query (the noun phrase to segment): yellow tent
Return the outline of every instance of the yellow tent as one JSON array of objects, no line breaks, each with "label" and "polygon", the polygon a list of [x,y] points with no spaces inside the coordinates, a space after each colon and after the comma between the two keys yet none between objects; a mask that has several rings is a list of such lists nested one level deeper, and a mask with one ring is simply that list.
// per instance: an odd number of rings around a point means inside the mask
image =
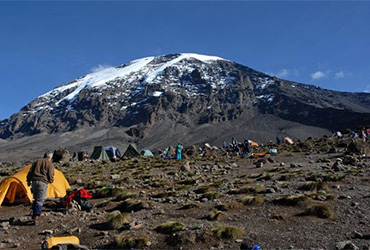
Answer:
[{"label": "yellow tent", "polygon": [[[0,207],[6,197],[9,203],[14,203],[15,200],[20,200],[26,202],[32,202],[33,198],[30,188],[27,184],[26,178],[29,171],[31,165],[28,165],[12,176],[6,178],[1,181],[0,186]],[[48,185],[47,198],[60,198],[66,196],[66,190],[71,188],[68,182],[62,173],[55,168],[54,182]]]}]

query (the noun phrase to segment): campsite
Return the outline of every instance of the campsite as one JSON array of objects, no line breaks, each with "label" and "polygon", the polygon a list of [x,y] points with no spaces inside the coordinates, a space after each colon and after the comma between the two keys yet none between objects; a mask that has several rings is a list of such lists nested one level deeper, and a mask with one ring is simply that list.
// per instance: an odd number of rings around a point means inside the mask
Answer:
[{"label": "campsite", "polygon": [[[346,134],[341,138],[335,136],[274,144],[252,147],[253,154],[243,157],[236,155],[227,156],[217,146],[207,145],[189,146],[184,149],[183,160],[169,159],[157,155],[144,157],[145,150],[139,150],[133,145],[128,145],[126,151],[121,150],[123,160],[108,160],[114,155],[109,156],[103,146],[95,147],[89,159],[66,161],[54,164],[67,181],[64,187],[76,190],[83,188],[92,194],[90,201],[93,207],[90,211],[85,211],[74,201],[66,208],[61,207],[55,197],[47,201],[39,224],[35,226],[30,225],[30,204],[27,200],[29,191],[23,193],[23,200],[12,198],[11,193],[20,196],[22,190],[10,187],[20,185],[19,176],[25,168],[2,162],[0,180],[14,180],[9,186],[8,204],[0,204],[0,248],[40,249],[42,242],[51,237],[77,236],[81,244],[93,249],[251,249],[255,244],[262,249],[370,249],[370,216],[368,209],[370,203],[369,144]],[[57,185],[63,182],[63,178],[56,178]],[[107,148],[110,153],[118,151]],[[1,195],[2,200],[7,196]]]}]

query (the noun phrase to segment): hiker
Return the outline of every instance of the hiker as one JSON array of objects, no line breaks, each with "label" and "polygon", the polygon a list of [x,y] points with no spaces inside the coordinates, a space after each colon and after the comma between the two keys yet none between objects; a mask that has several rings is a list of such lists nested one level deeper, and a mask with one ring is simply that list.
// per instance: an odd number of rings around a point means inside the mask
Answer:
[{"label": "hiker", "polygon": [[232,139],[231,143],[233,146],[234,148],[237,144],[236,140],[233,136]]},{"label": "hiker", "polygon": [[251,152],[249,140],[246,138],[245,137],[243,150],[246,155],[250,156]]},{"label": "hiker", "polygon": [[179,142],[177,146],[176,145],[177,160],[181,160],[182,156],[181,154],[183,147]]},{"label": "hiker", "polygon": [[53,155],[51,152],[45,152],[44,157],[37,160],[33,163],[27,175],[27,185],[30,186],[32,185],[31,189],[32,195],[33,193],[34,200],[32,204],[32,217],[33,218],[35,226],[38,222],[42,209],[43,204],[46,199],[48,183],[53,183],[54,179],[54,167],[52,163],[52,159]]}]

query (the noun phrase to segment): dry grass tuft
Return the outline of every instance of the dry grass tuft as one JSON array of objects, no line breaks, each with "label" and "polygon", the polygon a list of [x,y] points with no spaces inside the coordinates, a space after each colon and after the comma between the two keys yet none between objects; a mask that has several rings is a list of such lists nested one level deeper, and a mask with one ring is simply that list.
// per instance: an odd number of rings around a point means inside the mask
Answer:
[{"label": "dry grass tuft", "polygon": [[127,237],[126,235],[122,234],[118,235],[115,235],[114,238],[115,245],[120,248],[125,249],[140,249],[144,248],[147,244],[148,242],[148,238],[145,236],[141,236]]},{"label": "dry grass tuft", "polygon": [[308,207],[305,212],[300,215],[313,216],[315,216],[319,218],[328,219],[334,218],[333,217],[334,215],[332,211],[327,205],[323,204],[313,204]]},{"label": "dry grass tuft", "polygon": [[148,209],[152,207],[152,203],[138,199],[128,199],[124,201],[118,206],[118,208],[119,210],[125,212],[134,212],[139,211],[144,209]]},{"label": "dry grass tuft", "polygon": [[242,198],[241,199],[241,203],[243,203],[245,205],[258,205],[263,203],[264,202],[264,198],[261,196],[253,196],[249,195],[247,196],[246,196]]},{"label": "dry grass tuft", "polygon": [[213,226],[212,231],[213,235],[218,239],[234,239],[242,236],[245,233],[241,229],[236,227],[223,225],[218,225],[214,227]]},{"label": "dry grass tuft", "polygon": [[169,234],[183,230],[185,226],[182,222],[171,221],[166,223],[157,226],[154,230],[160,233]]},{"label": "dry grass tuft", "polygon": [[123,192],[123,189],[121,188],[110,187],[106,187],[106,188],[99,189],[95,191],[94,196],[94,198],[104,198],[116,196]]},{"label": "dry grass tuft", "polygon": [[211,221],[219,221],[223,219],[227,214],[226,212],[220,211],[216,209],[213,209],[213,210],[209,216],[207,216],[207,219]]},{"label": "dry grass tuft", "polygon": [[188,203],[187,201],[181,209],[185,210],[187,209],[200,208],[202,207],[201,204],[200,204],[197,202],[192,201],[188,201]]},{"label": "dry grass tuft", "polygon": [[124,225],[122,224],[128,223],[130,218],[130,214],[126,213],[122,213],[119,211],[114,211],[109,214],[108,215],[107,220],[107,224],[110,229],[118,229],[122,227]]},{"label": "dry grass tuft", "polygon": [[320,180],[318,181],[312,181],[304,183],[300,188],[299,186],[299,190],[310,191],[315,191],[324,190],[328,189],[328,188],[327,184]]},{"label": "dry grass tuft", "polygon": [[222,211],[227,211],[241,207],[239,206],[241,205],[237,202],[227,202],[229,203],[220,204],[216,206],[215,205],[215,209]]},{"label": "dry grass tuft", "polygon": [[274,199],[272,202],[277,205],[291,206],[295,206],[299,205],[303,202],[308,200],[309,198],[308,196],[304,195],[290,195],[283,197]]}]

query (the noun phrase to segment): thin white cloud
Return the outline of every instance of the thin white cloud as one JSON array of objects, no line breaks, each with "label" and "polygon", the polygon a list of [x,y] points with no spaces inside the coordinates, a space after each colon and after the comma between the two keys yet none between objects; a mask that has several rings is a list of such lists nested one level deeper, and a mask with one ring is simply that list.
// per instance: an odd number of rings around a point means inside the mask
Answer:
[{"label": "thin white cloud", "polygon": [[105,64],[100,64],[96,66],[92,68],[91,67],[91,72],[94,73],[101,71],[108,68],[112,67],[112,66]]},{"label": "thin white cloud", "polygon": [[286,77],[290,75],[290,73],[288,69],[283,69],[279,71],[276,75],[278,77]]},{"label": "thin white cloud", "polygon": [[345,72],[341,70],[341,71],[335,73],[334,75],[336,79],[343,78],[345,77]]},{"label": "thin white cloud", "polygon": [[370,85],[367,85],[364,91],[362,92],[370,93]]},{"label": "thin white cloud", "polygon": [[317,72],[311,74],[312,81],[313,80],[318,80],[327,76],[327,74],[321,71],[317,71]]}]

